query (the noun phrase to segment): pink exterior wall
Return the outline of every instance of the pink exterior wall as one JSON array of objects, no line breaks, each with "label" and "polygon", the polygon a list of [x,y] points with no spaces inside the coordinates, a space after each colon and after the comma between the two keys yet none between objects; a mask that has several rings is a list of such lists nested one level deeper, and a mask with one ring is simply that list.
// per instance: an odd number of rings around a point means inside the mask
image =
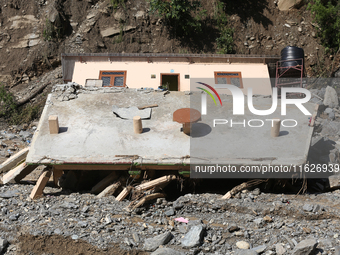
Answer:
[{"label": "pink exterior wall", "polygon": [[[179,73],[180,75],[179,83],[180,91],[185,91],[190,90],[190,79],[185,79],[184,76],[188,74],[192,78],[214,78],[214,71],[241,72],[243,84],[243,90],[244,94],[247,94],[247,89],[252,86],[253,94],[267,95],[271,95],[272,91],[269,76],[268,69],[266,64],[241,64],[235,63],[231,64],[213,63],[201,64],[203,63],[196,63],[192,64],[181,62],[155,62],[151,63],[143,62],[89,62],[82,62],[76,61],[75,63],[72,81],[84,86],[86,79],[98,79],[99,77],[100,70],[112,70],[127,71],[126,83],[129,88],[151,87],[156,89],[160,85],[161,73]],[[155,79],[150,78],[152,74],[156,75]],[[218,92],[222,93],[229,93],[226,90]],[[261,79],[253,79],[255,78],[263,78]]]}]

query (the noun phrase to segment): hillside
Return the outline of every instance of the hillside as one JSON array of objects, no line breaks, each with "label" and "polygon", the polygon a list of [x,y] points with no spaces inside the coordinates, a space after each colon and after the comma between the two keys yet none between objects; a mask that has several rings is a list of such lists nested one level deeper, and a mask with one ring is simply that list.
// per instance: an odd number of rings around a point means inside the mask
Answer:
[{"label": "hillside", "polygon": [[[26,94],[26,90],[33,90],[43,74],[60,66],[60,53],[100,52],[153,53],[218,53],[216,41],[220,33],[214,20],[217,10],[217,1],[201,0],[202,9],[206,10],[206,15],[203,19],[201,32],[194,34],[190,37],[175,37],[157,13],[150,12],[150,3],[146,1],[126,1],[122,4],[111,5],[119,0],[76,0],[0,0],[0,57],[2,61],[0,67],[0,82],[8,87],[12,93]],[[280,11],[276,1],[259,1],[242,0],[238,1],[228,1],[225,10],[228,20],[228,26],[234,29],[234,53],[241,54],[254,54],[279,55],[281,50],[288,45],[301,47],[305,50],[306,76],[315,76],[319,74],[330,75],[333,71],[338,69],[338,62],[333,56],[325,55],[325,51],[316,35],[318,27],[313,21],[310,10],[303,4],[288,11]],[[45,91],[48,91],[55,82],[60,81],[52,78]],[[61,74],[56,74],[55,78],[59,79]],[[284,2],[288,0],[279,0]]]}]

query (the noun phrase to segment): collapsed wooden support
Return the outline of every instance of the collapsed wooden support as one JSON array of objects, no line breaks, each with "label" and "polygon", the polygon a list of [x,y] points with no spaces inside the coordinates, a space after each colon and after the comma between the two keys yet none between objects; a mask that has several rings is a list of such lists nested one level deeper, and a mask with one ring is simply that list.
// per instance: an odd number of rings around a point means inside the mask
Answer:
[{"label": "collapsed wooden support", "polygon": [[132,188],[131,186],[127,186],[129,187],[125,187],[123,190],[116,198],[117,201],[121,201],[125,199],[127,195],[131,192]]},{"label": "collapsed wooden support", "polygon": [[174,175],[167,175],[169,176],[164,176],[156,179],[139,185],[134,188],[137,191],[142,191],[147,190],[156,186],[157,186],[168,183],[171,181],[176,179],[176,176]]},{"label": "collapsed wooden support", "polygon": [[97,195],[97,198],[101,198],[107,196],[113,195],[122,185],[125,179],[126,178],[121,177],[118,181],[112,184],[105,188],[102,192]]},{"label": "collapsed wooden support", "polygon": [[54,166],[52,170],[53,174],[53,180],[55,187],[59,187],[59,180],[63,174],[63,170],[55,169]]},{"label": "collapsed wooden support", "polygon": [[29,149],[28,147],[21,150],[15,154],[13,155],[0,165],[0,173],[8,172],[8,171],[17,166],[17,164],[26,159],[27,154],[28,154]]},{"label": "collapsed wooden support", "polygon": [[[173,180],[176,179],[176,175],[167,175],[169,176],[164,176],[159,178],[139,185],[133,188],[129,186],[129,187],[124,188],[124,190],[117,196],[116,201],[121,201],[131,192],[132,188],[134,192],[139,192],[147,190],[154,188],[163,187]],[[146,201],[151,200],[157,198],[164,197],[165,195],[161,193],[153,193],[155,194],[150,194],[142,198],[132,209],[134,209],[144,204]],[[133,204],[132,202],[129,207]],[[152,191],[155,192],[155,190]]]},{"label": "collapsed wooden support", "polygon": [[5,184],[6,184],[14,180],[15,182],[19,182],[21,180],[29,174],[35,169],[38,167],[35,165],[27,165],[25,162],[21,164],[8,172],[2,177],[2,183]]},{"label": "collapsed wooden support", "polygon": [[115,171],[103,179],[98,183],[91,189],[91,193],[96,194],[97,194],[101,192],[114,181],[118,178],[118,175],[116,171]]},{"label": "collapsed wooden support", "polygon": [[161,198],[165,197],[165,194],[161,193],[153,193],[155,194],[151,194],[144,197],[136,204],[132,207],[132,211],[133,210],[141,206],[146,202],[150,200],[157,199],[157,198]]},{"label": "collapsed wooden support", "polygon": [[224,195],[222,198],[223,199],[230,199],[230,198],[243,190],[259,184],[263,182],[269,181],[267,180],[250,180],[252,181],[245,182],[235,187]]},{"label": "collapsed wooden support", "polygon": [[35,199],[40,197],[43,195],[43,191],[46,185],[49,180],[52,171],[50,169],[48,170],[44,170],[42,174],[40,176],[30,195],[31,200],[32,199]]}]

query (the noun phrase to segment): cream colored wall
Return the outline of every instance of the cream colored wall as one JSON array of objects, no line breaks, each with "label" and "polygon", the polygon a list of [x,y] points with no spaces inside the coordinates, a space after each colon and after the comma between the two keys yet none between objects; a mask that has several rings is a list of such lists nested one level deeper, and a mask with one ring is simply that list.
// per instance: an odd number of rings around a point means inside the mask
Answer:
[{"label": "cream colored wall", "polygon": [[[126,85],[130,88],[151,87],[156,89],[160,84],[161,73],[176,73],[180,74],[180,90],[185,91],[190,90],[190,79],[185,79],[184,75],[189,74],[191,78],[214,78],[214,71],[226,71],[241,72],[243,83],[243,91],[246,95],[248,87],[253,87],[253,94],[270,95],[272,93],[267,65],[263,64],[223,64],[215,63],[203,64],[199,63],[195,64],[183,63],[184,62],[174,63],[155,62],[151,63],[141,62],[87,62],[78,62],[75,63],[74,71],[72,81],[84,86],[86,79],[98,79],[99,77],[100,70],[114,70],[127,71]],[[151,74],[155,74],[156,78],[151,80]],[[224,91],[221,93],[229,93]],[[261,79],[254,79],[256,78],[263,78]]]}]

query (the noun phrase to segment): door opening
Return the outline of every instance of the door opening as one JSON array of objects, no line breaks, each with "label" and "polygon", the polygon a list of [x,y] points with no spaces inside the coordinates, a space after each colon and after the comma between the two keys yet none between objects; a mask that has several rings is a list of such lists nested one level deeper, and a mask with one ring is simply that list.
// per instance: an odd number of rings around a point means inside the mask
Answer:
[{"label": "door opening", "polygon": [[178,91],[180,90],[179,85],[179,74],[161,74],[161,85],[163,88],[167,88],[170,91]]}]

